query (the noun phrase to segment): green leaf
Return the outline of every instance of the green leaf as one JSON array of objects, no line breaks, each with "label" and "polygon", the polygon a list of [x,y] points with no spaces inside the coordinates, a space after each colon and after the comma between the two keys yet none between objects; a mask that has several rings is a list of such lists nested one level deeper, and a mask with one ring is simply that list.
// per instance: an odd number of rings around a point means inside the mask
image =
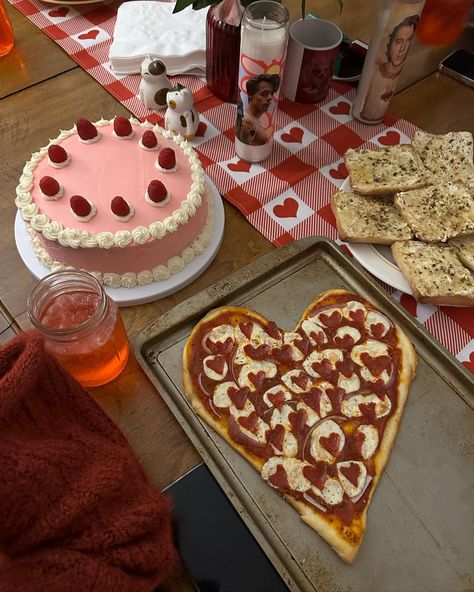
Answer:
[{"label": "green leaf", "polygon": [[193,4],[193,0],[177,0],[176,3],[173,13],[176,13],[184,9],[192,4]]},{"label": "green leaf", "polygon": [[193,3],[193,8],[194,10],[198,10],[204,8],[213,4],[216,4],[220,2],[214,2],[214,0],[195,0]]}]

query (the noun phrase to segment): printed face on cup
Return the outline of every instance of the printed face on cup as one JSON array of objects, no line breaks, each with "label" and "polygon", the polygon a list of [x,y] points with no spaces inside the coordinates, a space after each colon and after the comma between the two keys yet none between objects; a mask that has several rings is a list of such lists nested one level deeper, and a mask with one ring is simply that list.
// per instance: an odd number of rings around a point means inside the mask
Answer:
[{"label": "printed face on cup", "polygon": [[290,29],[290,37],[288,49],[286,73],[283,83],[283,93],[291,100],[303,103],[316,103],[323,100],[327,95],[332,77],[334,65],[342,39],[342,33],[337,26],[327,21],[316,19],[295,22]]}]

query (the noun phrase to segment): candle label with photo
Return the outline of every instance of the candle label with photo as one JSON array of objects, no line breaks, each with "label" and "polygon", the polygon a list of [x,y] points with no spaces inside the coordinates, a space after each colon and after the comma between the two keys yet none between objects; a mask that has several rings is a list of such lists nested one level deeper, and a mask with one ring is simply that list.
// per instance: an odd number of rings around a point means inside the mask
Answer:
[{"label": "candle label with photo", "polygon": [[255,59],[243,53],[240,57],[239,88],[239,98],[237,106],[237,114],[236,137],[243,143],[250,146],[261,146],[269,142],[274,132],[273,119],[276,111],[284,64],[284,52],[278,59],[274,59],[269,63]]},{"label": "candle label with photo", "polygon": [[358,88],[358,93],[352,111],[353,116],[364,122],[371,123],[377,123],[381,121],[388,109],[390,101],[395,92],[396,84],[406,59],[419,20],[419,16],[424,4],[424,0],[387,0],[381,6],[377,23],[372,36]]}]

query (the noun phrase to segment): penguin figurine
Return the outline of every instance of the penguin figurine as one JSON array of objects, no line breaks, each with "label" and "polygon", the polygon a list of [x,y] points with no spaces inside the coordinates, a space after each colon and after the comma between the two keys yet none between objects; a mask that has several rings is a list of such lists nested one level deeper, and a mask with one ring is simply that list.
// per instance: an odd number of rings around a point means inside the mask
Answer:
[{"label": "penguin figurine", "polygon": [[180,134],[187,140],[191,140],[195,137],[199,124],[199,114],[193,106],[193,96],[191,92],[188,88],[178,85],[177,90],[169,91],[166,97],[168,107],[165,113],[165,128],[177,135]]},{"label": "penguin figurine", "polygon": [[166,73],[166,66],[161,60],[148,56],[141,62],[141,80],[139,90],[139,94],[140,98],[147,108],[153,110],[161,109],[167,106],[166,96],[172,87]]}]

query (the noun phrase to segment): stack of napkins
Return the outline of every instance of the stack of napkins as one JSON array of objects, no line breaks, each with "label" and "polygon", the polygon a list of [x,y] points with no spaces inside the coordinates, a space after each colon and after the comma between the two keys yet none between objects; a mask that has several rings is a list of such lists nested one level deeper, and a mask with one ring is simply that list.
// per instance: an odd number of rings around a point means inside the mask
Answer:
[{"label": "stack of napkins", "polygon": [[136,0],[123,3],[118,9],[113,41],[109,56],[112,68],[118,74],[130,74],[139,73],[141,63],[147,55],[161,59],[165,64],[169,75],[188,73],[189,74],[204,75],[206,63],[206,36],[205,32],[207,9],[195,10],[190,6],[175,14],[171,14],[176,3],[147,0]]}]

